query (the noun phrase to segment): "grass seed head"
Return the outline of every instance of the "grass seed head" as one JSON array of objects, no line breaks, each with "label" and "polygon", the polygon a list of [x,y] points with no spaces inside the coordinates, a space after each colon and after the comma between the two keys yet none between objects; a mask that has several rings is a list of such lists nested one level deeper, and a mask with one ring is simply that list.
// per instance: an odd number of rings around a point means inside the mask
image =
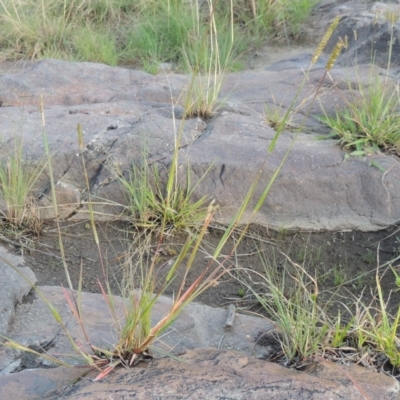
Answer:
[{"label": "grass seed head", "polygon": [[347,42],[348,44],[347,35],[344,40],[340,38],[332,51],[326,65],[326,70],[329,71],[331,70],[336,60],[340,54],[343,48],[347,48]]},{"label": "grass seed head", "polygon": [[332,22],[319,43],[315,52],[312,58],[311,63],[314,64],[316,63],[321,54],[325,48],[334,31],[338,25],[340,20],[340,16],[337,16]]},{"label": "grass seed head", "polygon": [[78,142],[80,150],[83,150],[84,145],[83,138],[83,134],[82,127],[80,123],[78,123],[77,128]]}]

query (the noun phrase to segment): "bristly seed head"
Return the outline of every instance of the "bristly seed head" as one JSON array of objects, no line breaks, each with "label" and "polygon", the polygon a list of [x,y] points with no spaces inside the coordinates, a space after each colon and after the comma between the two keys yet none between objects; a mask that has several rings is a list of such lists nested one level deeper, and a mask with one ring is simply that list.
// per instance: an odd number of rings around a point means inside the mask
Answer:
[{"label": "bristly seed head", "polygon": [[41,94],[40,99],[40,103],[39,108],[40,106],[40,111],[42,122],[42,128],[45,128],[45,123],[44,108],[44,104],[43,97]]},{"label": "bristly seed head", "polygon": [[84,146],[83,136],[83,132],[82,127],[80,123],[79,122],[77,126],[78,142],[80,150],[83,150]]},{"label": "bristly seed head", "polygon": [[400,9],[398,6],[397,9],[389,9],[385,15],[386,20],[389,22],[392,27],[394,26],[399,19],[400,16],[399,11],[400,13]]},{"label": "bristly seed head", "polygon": [[13,341],[6,341],[8,342],[3,343],[6,347],[18,350],[25,350],[25,347]]},{"label": "bristly seed head", "polygon": [[338,25],[340,20],[340,16],[337,16],[332,22],[319,43],[311,61],[312,65],[316,63],[323,50],[324,50],[328,42],[334,31]]},{"label": "bristly seed head", "polygon": [[348,45],[348,40],[346,35],[344,39],[340,38],[339,39],[336,45],[332,51],[330,55],[329,59],[325,67],[327,71],[331,70],[342,49],[344,48],[346,49]]}]

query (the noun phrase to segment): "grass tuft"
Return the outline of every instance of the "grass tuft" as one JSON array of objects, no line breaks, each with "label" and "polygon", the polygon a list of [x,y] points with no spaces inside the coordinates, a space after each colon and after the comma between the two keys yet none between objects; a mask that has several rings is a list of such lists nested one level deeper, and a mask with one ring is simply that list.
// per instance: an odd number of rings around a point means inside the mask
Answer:
[{"label": "grass tuft", "polygon": [[9,152],[0,156],[0,214],[2,218],[2,222],[19,230],[27,230],[38,235],[41,230],[41,224],[39,211],[32,193],[33,186],[41,174],[44,168],[43,162],[39,162],[36,166],[30,164],[23,156],[23,144],[22,139],[18,137],[14,139],[14,146]]},{"label": "grass tuft", "polygon": [[371,79],[370,86],[366,87],[360,83],[357,88],[352,100],[348,101],[345,109],[337,111],[334,117],[325,116],[322,120],[333,130],[331,137],[339,137],[339,143],[346,150],[351,150],[351,155],[359,156],[371,154],[383,150],[399,154],[400,150],[400,97],[398,84],[389,81],[379,76]]},{"label": "grass tuft", "polygon": [[[135,226],[151,230],[158,229],[170,231],[173,230],[184,230],[199,227],[207,213],[207,203],[210,199],[203,197],[197,200],[193,200],[193,193],[196,187],[191,185],[189,166],[187,172],[186,186],[182,187],[174,178],[170,180],[174,182],[168,191],[161,182],[160,172],[156,166],[150,169],[144,155],[142,165],[134,164],[127,178],[119,172],[118,177],[124,188],[128,199],[128,206],[129,218]],[[168,171],[168,177],[174,177],[174,169],[172,165]]]},{"label": "grass tuft", "polygon": [[[280,345],[280,351],[271,355],[273,359],[287,366],[293,366],[300,369],[309,362],[318,357],[334,361],[358,363],[375,371],[383,371],[392,375],[397,375],[400,367],[400,307],[397,305],[389,312],[389,301],[392,293],[384,294],[381,283],[383,277],[390,268],[393,273],[392,261],[377,267],[375,277],[376,289],[372,291],[372,298],[367,304],[363,299],[363,293],[358,297],[344,289],[345,295],[337,290],[333,293],[320,291],[318,279],[305,270],[306,260],[300,265],[286,256],[287,263],[276,263],[276,258],[268,259],[265,254],[260,253],[264,268],[264,272],[247,271],[252,277],[249,281],[257,281],[257,285],[247,283],[239,277],[241,285],[245,285],[254,295],[268,317],[272,320],[276,327],[274,334]],[[345,276],[342,270],[337,269],[338,277],[334,276],[334,285],[346,285]]]}]

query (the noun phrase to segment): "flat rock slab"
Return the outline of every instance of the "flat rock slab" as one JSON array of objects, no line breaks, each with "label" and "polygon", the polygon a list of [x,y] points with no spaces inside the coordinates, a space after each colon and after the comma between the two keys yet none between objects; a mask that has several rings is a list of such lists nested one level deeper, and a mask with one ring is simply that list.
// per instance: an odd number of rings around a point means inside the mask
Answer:
[{"label": "flat rock slab", "polygon": [[[30,292],[32,287],[37,281],[36,277],[30,268],[26,267],[23,257],[18,256],[10,253],[5,248],[0,246],[0,336],[6,335],[14,318],[14,312],[16,305],[22,303],[26,295]],[[13,268],[10,267],[12,264]]]},{"label": "flat rock slab", "polygon": [[[262,357],[267,356],[270,349],[257,345],[257,340],[263,333],[275,329],[273,325],[265,319],[253,317],[248,315],[236,315],[233,325],[230,329],[224,329],[228,314],[227,310],[212,307],[195,303],[191,303],[185,308],[180,316],[160,338],[154,345],[154,353],[157,357],[157,349],[173,354],[187,349],[212,347],[239,351],[246,355]],[[45,343],[54,342],[50,352],[56,354],[69,354],[73,353],[68,339],[52,316],[50,310],[41,297],[44,296],[58,311],[72,337],[84,344],[87,342],[82,333],[68,306],[64,293],[60,287],[45,287],[37,287],[41,295],[32,302],[24,304],[18,308],[14,316],[14,323],[8,335],[24,345],[44,346]],[[83,293],[82,306],[85,323],[89,338],[94,344],[108,348],[112,344],[118,342],[118,337],[116,324],[120,322],[112,318],[102,295],[89,293]],[[172,305],[172,299],[161,295],[154,308],[152,315],[152,327],[169,312]],[[123,319],[122,303],[120,297],[115,297],[115,303],[121,319]],[[74,354],[74,359],[68,356],[64,357],[67,362],[78,363]]]},{"label": "flat rock slab", "polygon": [[[30,64],[14,73],[7,72],[0,76],[0,102],[1,135],[5,139],[3,150],[8,152],[16,134],[23,137],[27,162],[43,159],[44,153],[41,113],[39,109],[40,95],[44,99],[47,138],[52,156],[60,217],[66,219],[87,219],[85,184],[77,136],[77,124],[83,127],[85,150],[83,154],[99,219],[110,219],[122,212],[128,200],[116,175],[121,174],[127,176],[133,164],[144,163],[142,151],[146,150],[146,162],[159,164],[163,178],[168,169],[176,135],[181,132],[181,163],[189,165],[193,184],[200,181],[194,192],[195,199],[207,195],[217,200],[223,211],[216,217],[222,222],[230,221],[260,169],[264,172],[249,208],[253,207],[285,155],[290,152],[269,196],[253,220],[258,223],[275,229],[342,230],[357,229],[367,231],[382,229],[400,221],[400,170],[397,158],[377,155],[372,157],[345,159],[345,153],[331,140],[316,140],[326,129],[315,116],[322,115],[321,104],[326,113],[331,113],[345,101],[350,83],[369,76],[367,71],[357,74],[350,68],[337,67],[326,80],[315,102],[312,98],[324,75],[324,69],[318,64],[312,69],[301,93],[289,126],[303,126],[302,132],[285,131],[281,136],[273,153],[266,155],[275,131],[265,123],[264,104],[284,110],[289,107],[304,78],[304,72],[291,66],[287,69],[250,71],[227,75],[221,94],[221,103],[214,116],[206,121],[196,118],[183,120],[183,96],[189,77],[175,74],[153,76],[143,72],[91,63],[74,63],[52,60],[44,60]],[[46,169],[35,185],[43,219],[55,217],[49,195],[49,177]],[[379,75],[381,71],[377,66],[373,74]],[[182,167],[182,181],[187,169]],[[300,64],[305,62],[303,56],[298,58]]]},{"label": "flat rock slab", "polygon": [[361,400],[369,399],[396,400],[399,395],[399,383],[388,376],[372,373],[365,369],[355,366],[348,367],[325,362],[317,363],[312,373],[294,371],[275,364],[252,358],[231,350],[203,349],[194,349],[180,355],[179,360],[167,358],[140,365],[132,369],[118,369],[101,382],[91,382],[96,374],[82,369],[64,368],[24,371],[18,374],[0,378],[0,396],[11,400],[54,399],[91,399],[95,400],[117,399],[209,399],[246,400],[275,398],[273,399],[326,400]]},{"label": "flat rock slab", "polygon": [[[264,399],[272,396],[277,399],[344,399],[348,400],[369,399],[393,400],[398,398],[400,391],[399,382],[385,375],[374,373],[362,367],[338,365],[322,360],[309,365],[306,372],[299,372],[262,360],[269,355],[270,348],[257,345],[257,340],[263,332],[270,331],[274,327],[265,319],[244,315],[236,315],[232,328],[225,329],[227,310],[191,303],[152,348],[156,359],[147,363],[143,362],[131,369],[117,369],[100,382],[91,382],[98,373],[85,367],[73,356],[70,343],[58,324],[54,320],[46,304],[40,297],[18,307],[14,317],[14,323],[8,335],[25,346],[45,346],[51,343],[49,353],[72,363],[75,367],[57,367],[53,364],[23,352],[0,348],[0,398],[13,400],[52,399],[160,399],[206,398],[211,399]],[[108,347],[118,339],[114,321],[110,316],[102,296],[98,294],[83,293],[82,306],[86,328],[92,343]],[[57,309],[73,339],[85,344],[85,340],[67,305],[61,287],[39,287],[40,293]],[[154,308],[152,325],[156,323],[171,308],[171,300],[162,296]],[[172,358],[165,356],[165,352],[176,355]]]}]

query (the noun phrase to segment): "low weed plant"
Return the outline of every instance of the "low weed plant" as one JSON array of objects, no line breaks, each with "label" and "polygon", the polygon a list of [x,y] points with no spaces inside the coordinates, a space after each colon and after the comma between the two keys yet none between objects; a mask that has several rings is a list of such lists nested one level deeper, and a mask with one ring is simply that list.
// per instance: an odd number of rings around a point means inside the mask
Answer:
[{"label": "low weed plant", "polygon": [[277,328],[277,333],[285,359],[285,365],[295,364],[317,353],[330,327],[330,323],[325,312],[318,304],[318,281],[307,273],[305,269],[299,264],[293,263],[293,273],[286,269],[283,274],[274,273],[271,265],[263,257],[264,272],[256,275],[265,295],[261,295],[252,289],[259,303],[276,324]]}]

